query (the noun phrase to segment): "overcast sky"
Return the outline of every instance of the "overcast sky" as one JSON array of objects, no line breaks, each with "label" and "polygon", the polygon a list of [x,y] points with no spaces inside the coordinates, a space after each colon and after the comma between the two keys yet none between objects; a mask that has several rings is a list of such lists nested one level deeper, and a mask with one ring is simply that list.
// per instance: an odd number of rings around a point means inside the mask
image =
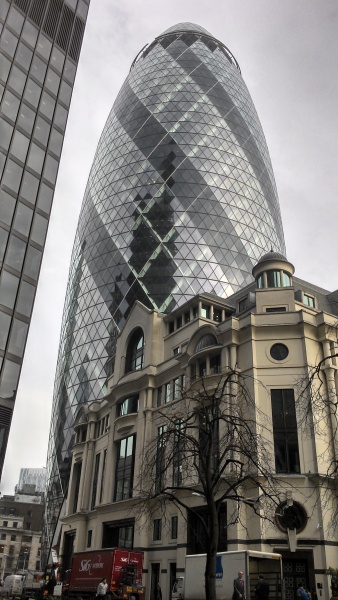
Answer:
[{"label": "overcast sky", "polygon": [[239,63],[243,76],[251,94],[265,133],[273,165],[282,213],[288,258],[295,265],[297,276],[330,290],[338,289],[337,257],[338,253],[337,220],[338,216],[338,0],[169,0],[91,0],[84,40],[68,123],[44,258],[16,403],[1,486],[1,493],[12,493],[19,478],[20,467],[45,467],[54,379],[64,299],[73,242],[84,191],[99,137],[111,107],[135,57],[143,46],[175,23],[187,21],[201,25],[230,48]]}]

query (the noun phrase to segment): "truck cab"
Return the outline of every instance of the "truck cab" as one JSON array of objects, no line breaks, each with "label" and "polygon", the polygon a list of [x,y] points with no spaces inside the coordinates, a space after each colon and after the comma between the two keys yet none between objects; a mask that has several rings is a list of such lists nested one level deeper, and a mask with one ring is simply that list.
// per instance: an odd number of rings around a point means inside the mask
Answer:
[{"label": "truck cab", "polygon": [[21,575],[10,575],[5,578],[3,586],[1,590],[1,595],[6,598],[13,597],[11,598],[21,597],[23,589],[24,583],[24,577]]}]

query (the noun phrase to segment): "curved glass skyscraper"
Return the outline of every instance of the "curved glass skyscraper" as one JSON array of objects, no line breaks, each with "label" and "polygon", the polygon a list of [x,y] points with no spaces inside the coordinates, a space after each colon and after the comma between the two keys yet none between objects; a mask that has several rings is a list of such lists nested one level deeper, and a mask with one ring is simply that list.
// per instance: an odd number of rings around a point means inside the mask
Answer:
[{"label": "curved glass skyscraper", "polygon": [[73,418],[79,405],[103,397],[116,340],[136,299],[165,313],[202,291],[228,296],[252,280],[252,265],[270,248],[285,253],[281,219],[273,173],[262,129],[236,60],[228,49],[201,27],[187,22],[171,28],[157,38],[137,56],[114,104],[100,139],[86,189],[73,251],[62,329],[53,408],[48,461],[49,493],[49,519],[56,518],[58,502],[67,484]]}]

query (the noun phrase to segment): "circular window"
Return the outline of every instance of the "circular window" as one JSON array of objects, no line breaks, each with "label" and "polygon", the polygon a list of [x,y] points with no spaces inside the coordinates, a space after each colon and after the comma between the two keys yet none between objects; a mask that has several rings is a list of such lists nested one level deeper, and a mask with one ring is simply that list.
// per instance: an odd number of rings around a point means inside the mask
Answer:
[{"label": "circular window", "polygon": [[305,527],[307,523],[307,515],[305,510],[301,504],[295,502],[291,505],[289,505],[285,502],[280,504],[276,511],[275,516],[275,520],[276,524],[281,531],[285,532],[289,529],[296,529],[297,533],[301,532]]},{"label": "circular window", "polygon": [[271,347],[270,352],[271,357],[275,360],[285,360],[289,353],[288,347],[283,344],[279,343],[276,343]]}]

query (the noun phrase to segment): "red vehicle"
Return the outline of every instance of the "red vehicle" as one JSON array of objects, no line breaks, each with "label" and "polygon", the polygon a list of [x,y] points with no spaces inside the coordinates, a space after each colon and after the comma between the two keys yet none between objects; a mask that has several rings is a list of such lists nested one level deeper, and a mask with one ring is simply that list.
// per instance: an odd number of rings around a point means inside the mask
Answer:
[{"label": "red vehicle", "polygon": [[72,566],[63,585],[63,596],[70,598],[68,599],[80,597],[84,600],[95,597],[97,588],[102,579],[106,578],[108,585],[107,595],[110,595],[112,600],[116,599],[127,600],[144,600],[145,596],[145,589],[142,584],[143,552],[135,550],[117,548],[83,552],[74,554],[72,560]]}]

